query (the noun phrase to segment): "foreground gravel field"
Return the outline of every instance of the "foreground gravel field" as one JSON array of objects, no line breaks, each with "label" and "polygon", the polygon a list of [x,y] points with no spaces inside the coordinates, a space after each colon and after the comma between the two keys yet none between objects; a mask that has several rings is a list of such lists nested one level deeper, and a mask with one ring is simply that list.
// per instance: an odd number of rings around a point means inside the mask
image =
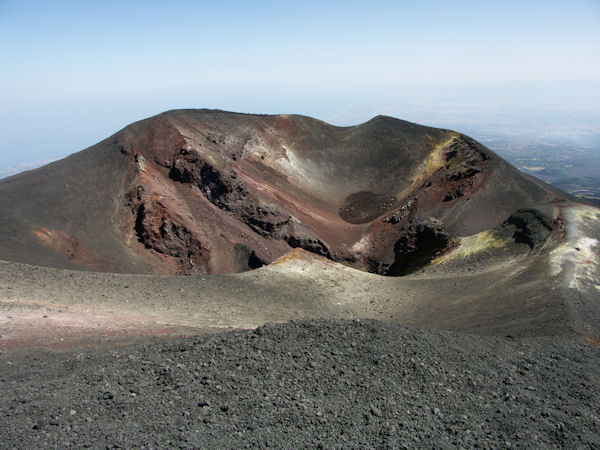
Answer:
[{"label": "foreground gravel field", "polygon": [[398,447],[565,447],[594,448],[600,446],[600,349],[553,338],[486,337],[419,330],[371,320],[311,320],[266,326],[253,330],[149,342],[109,351],[89,350],[81,353],[6,353],[1,355],[0,448],[72,447],[114,448],[147,447]]}]

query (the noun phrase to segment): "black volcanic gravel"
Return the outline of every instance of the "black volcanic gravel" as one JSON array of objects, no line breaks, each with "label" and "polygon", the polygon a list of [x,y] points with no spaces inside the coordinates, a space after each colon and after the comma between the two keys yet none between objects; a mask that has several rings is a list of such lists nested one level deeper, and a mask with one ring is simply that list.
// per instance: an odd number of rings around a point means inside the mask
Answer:
[{"label": "black volcanic gravel", "polygon": [[412,329],[375,321],[312,320],[265,326],[254,331],[234,332],[168,341],[154,341],[116,350],[66,354],[38,353],[1,355],[0,448],[70,447],[202,447],[206,448],[275,447],[513,447],[542,448],[563,447],[596,448],[600,446],[600,349],[547,338],[523,339],[482,337]]}]

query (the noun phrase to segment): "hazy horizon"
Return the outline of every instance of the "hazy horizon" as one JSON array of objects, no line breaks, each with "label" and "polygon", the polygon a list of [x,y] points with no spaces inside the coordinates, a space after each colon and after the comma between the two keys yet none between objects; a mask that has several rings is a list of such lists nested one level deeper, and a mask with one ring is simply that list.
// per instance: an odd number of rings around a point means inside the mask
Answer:
[{"label": "hazy horizon", "polygon": [[89,147],[133,122],[175,108],[210,108],[249,113],[292,113],[308,115],[338,125],[352,125],[381,113],[428,125],[454,129],[484,140],[491,134],[522,136],[594,147],[600,139],[600,3],[591,0],[570,2],[510,1],[500,3],[427,1],[417,4],[402,2],[304,2],[300,4],[265,1],[248,4],[241,2],[106,2],[95,4],[66,1],[49,2],[0,0],[0,177],[47,162]]}]

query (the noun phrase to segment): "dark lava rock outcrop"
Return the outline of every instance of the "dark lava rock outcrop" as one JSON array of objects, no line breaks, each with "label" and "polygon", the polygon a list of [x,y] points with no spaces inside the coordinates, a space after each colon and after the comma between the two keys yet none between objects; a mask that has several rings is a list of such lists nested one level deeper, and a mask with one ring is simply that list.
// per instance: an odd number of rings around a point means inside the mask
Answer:
[{"label": "dark lava rock outcrop", "polygon": [[241,272],[272,262],[293,248],[301,248],[358,269],[386,275],[404,275],[425,266],[440,253],[451,249],[456,239],[499,226],[507,220],[516,227],[515,241],[534,247],[553,233],[560,222],[556,206],[567,195],[520,173],[488,149],[464,135],[380,116],[355,127],[336,127],[308,117],[288,115],[250,115],[204,110],[170,111],[129,126],[91,148],[44,167],[0,181],[0,209],[4,221],[0,249],[0,259],[57,267],[119,272],[188,274]]}]

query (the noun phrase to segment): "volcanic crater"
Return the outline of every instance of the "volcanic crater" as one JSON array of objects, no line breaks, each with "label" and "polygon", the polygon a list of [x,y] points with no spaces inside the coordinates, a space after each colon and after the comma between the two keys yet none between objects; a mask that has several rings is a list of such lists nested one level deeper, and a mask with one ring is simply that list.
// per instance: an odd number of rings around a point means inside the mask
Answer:
[{"label": "volcanic crater", "polygon": [[598,297],[600,291],[599,256],[600,210],[515,169],[486,147],[459,132],[428,127],[381,115],[357,126],[337,127],[306,116],[242,114],[210,110],[175,110],[130,125],[96,145],[38,169],[0,180],[0,209],[4,221],[0,242],[1,296],[6,312],[7,336],[18,335],[18,325],[7,315],[16,308],[47,308],[53,323],[67,323],[61,315],[64,310],[85,322],[110,323],[107,317],[124,317],[149,332],[173,326],[184,332],[220,328],[248,328],[300,318],[371,318],[415,326],[485,334],[574,335],[592,343],[600,340]]},{"label": "volcanic crater", "polygon": [[[503,226],[521,227],[514,243],[540,241],[557,234],[555,203],[570,198],[531,178],[525,177],[485,147],[461,133],[422,126],[381,115],[355,127],[336,127],[308,117],[293,115],[254,115],[205,110],[181,110],[168,112],[133,124],[89,149],[36,171],[35,182],[19,176],[3,181],[3,210],[13,209],[13,200],[25,192],[29,200],[12,215],[0,258],[54,267],[130,273],[191,274],[218,274],[242,272],[270,263],[297,247],[359,270],[384,275],[406,275],[427,266],[432,260],[455,247],[462,237]],[[521,222],[506,222],[516,209],[531,208],[535,213],[521,216]],[[550,224],[540,233],[536,223]],[[527,234],[536,229],[535,240]]]},{"label": "volcanic crater", "polygon": [[599,447],[598,378],[594,371],[600,359],[600,210],[517,170],[481,144],[457,132],[426,127],[381,115],[354,127],[336,127],[308,117],[293,115],[250,115],[207,110],[177,110],[134,123],[93,147],[38,169],[0,180],[0,381],[8,386],[0,411],[1,447],[45,448],[54,446],[157,447],[512,447]]}]

